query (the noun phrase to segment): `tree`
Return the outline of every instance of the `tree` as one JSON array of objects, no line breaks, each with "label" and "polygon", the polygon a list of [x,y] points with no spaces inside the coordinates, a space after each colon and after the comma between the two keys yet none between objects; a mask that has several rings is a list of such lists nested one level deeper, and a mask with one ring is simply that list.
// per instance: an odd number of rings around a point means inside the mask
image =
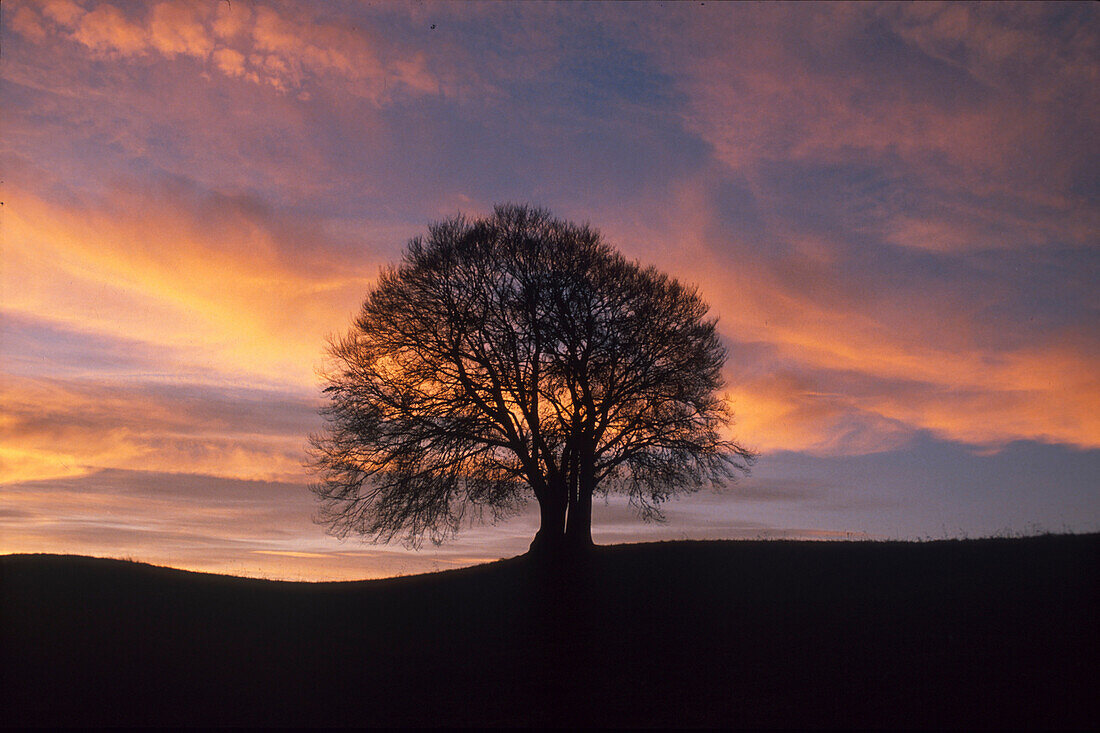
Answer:
[{"label": "tree", "polygon": [[384,268],[347,335],[329,340],[324,432],[311,436],[311,464],[319,478],[311,487],[321,501],[320,521],[341,538],[352,531],[385,542],[400,534],[417,547],[425,535],[437,543],[456,532],[467,510],[491,510],[494,520],[516,511],[532,493],[539,504],[541,523],[530,550],[549,553],[591,546],[592,495],[625,492],[644,519],[661,519],[660,505],[672,495],[719,483],[749,469],[754,453],[720,435],[732,416],[718,394],[726,353],[698,292],[655,270],[626,260],[591,228],[553,219],[547,211],[510,204],[481,219],[456,218],[430,226],[427,238],[412,238],[399,266]]}]

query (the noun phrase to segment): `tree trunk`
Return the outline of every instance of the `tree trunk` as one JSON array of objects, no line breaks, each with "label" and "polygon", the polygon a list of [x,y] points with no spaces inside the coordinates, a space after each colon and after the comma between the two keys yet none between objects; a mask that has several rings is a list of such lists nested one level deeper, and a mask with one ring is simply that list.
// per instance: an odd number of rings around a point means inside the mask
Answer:
[{"label": "tree trunk", "polygon": [[578,487],[577,498],[570,504],[565,534],[565,539],[568,551],[583,552],[594,546],[591,534],[592,508],[592,488],[583,484]]},{"label": "tree trunk", "polygon": [[568,551],[583,554],[594,546],[591,533],[592,515],[592,498],[595,487],[594,468],[590,450],[587,455],[582,454],[578,468],[579,474],[575,494],[571,496],[566,529],[566,542]]},{"label": "tree trunk", "polygon": [[529,548],[529,554],[541,556],[552,556],[560,554],[564,548],[565,542],[567,504],[565,500],[557,500],[549,498],[539,499],[540,513],[540,527]]}]

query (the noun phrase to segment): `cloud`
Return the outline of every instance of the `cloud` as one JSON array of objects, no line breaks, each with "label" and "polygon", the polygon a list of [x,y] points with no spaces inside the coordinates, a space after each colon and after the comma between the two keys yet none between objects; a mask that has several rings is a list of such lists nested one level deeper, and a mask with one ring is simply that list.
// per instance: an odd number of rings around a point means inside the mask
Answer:
[{"label": "cloud", "polygon": [[71,36],[75,40],[94,51],[110,55],[127,56],[142,53],[149,45],[148,33],[137,24],[130,21],[119,9],[112,5],[104,4],[81,16]]},{"label": "cloud", "polygon": [[241,52],[228,48],[219,48],[213,55],[214,62],[220,70],[228,76],[233,77],[237,77],[244,76],[246,70],[245,57]]},{"label": "cloud", "polygon": [[709,171],[683,180],[668,201],[651,200],[640,218],[609,211],[597,219],[609,241],[700,287],[732,351],[725,371],[738,422],[733,435],[764,452],[782,449],[854,454],[897,448],[922,428],[968,444],[995,445],[1018,439],[1036,439],[1090,447],[1100,444],[1100,390],[1094,366],[1100,355],[1094,327],[1098,307],[1089,282],[1100,263],[1096,249],[1060,246],[1056,241],[1014,252],[928,253],[894,247],[877,237],[845,227],[843,216],[809,199],[815,215],[799,223],[770,196],[756,196],[737,173]]},{"label": "cloud", "polygon": [[188,569],[292,580],[352,580],[440,570],[490,561],[523,553],[533,532],[525,525],[494,532],[475,525],[455,543],[417,553],[400,546],[372,546],[366,549],[325,536],[311,520],[312,497],[303,483],[231,479],[197,474],[132,470],[102,470],[75,477],[0,484],[5,511],[0,512],[1,552],[77,553],[109,557],[126,557]]},{"label": "cloud", "polygon": [[[20,551],[35,543],[49,543],[48,551],[72,551],[65,548],[86,547],[87,551],[115,556],[129,552],[144,558],[174,556],[174,566],[207,567],[252,562],[255,567],[287,577],[288,558],[304,561],[288,566],[309,571],[307,577],[349,577],[347,570],[355,567],[359,578],[395,574],[397,564],[424,570],[471,564],[524,553],[537,527],[537,511],[533,508],[510,521],[491,526],[470,520],[453,542],[415,552],[396,544],[361,546],[322,536],[310,522],[311,498],[303,484],[229,479],[200,475],[105,469],[79,477],[7,484],[1,489],[6,505],[20,512],[5,527],[5,550]],[[817,538],[816,529],[798,531],[738,517],[746,502],[740,495],[699,494],[669,503],[666,524],[643,524],[623,496],[597,501],[595,535],[598,542],[655,541],[663,539],[776,536]],[[806,488],[820,497],[820,489]]]},{"label": "cloud", "polygon": [[156,3],[118,6],[99,2],[90,10],[74,2],[18,6],[12,29],[31,42],[44,44],[48,37],[76,42],[97,57],[137,62],[159,57],[169,61],[181,56],[201,62],[230,77],[268,86],[285,93],[302,89],[314,78],[335,77],[350,85],[347,90],[380,103],[404,94],[437,94],[440,90],[440,81],[422,53],[402,49],[386,42],[386,37],[330,20],[310,6],[278,3],[253,7],[242,3],[195,3],[184,0],[168,0]]},{"label": "cloud", "polygon": [[42,44],[46,39],[47,33],[35,9],[26,5],[21,5],[9,16],[8,27],[35,44]]},{"label": "cloud", "polygon": [[199,473],[250,480],[304,479],[304,446],[307,434],[320,428],[316,398],[310,393],[250,389],[242,386],[214,387],[139,380],[17,378],[9,376],[3,385],[3,407],[0,411],[0,433],[5,437],[0,452],[0,483],[82,476],[104,468]]},{"label": "cloud", "polygon": [[[181,54],[204,58],[212,52],[215,42],[200,11],[201,6],[193,3],[177,3],[161,2],[154,7],[148,25],[148,33],[151,46],[169,59]],[[219,8],[219,12],[232,12],[228,6],[224,10]]]},{"label": "cloud", "polygon": [[[726,375],[738,422],[732,435],[765,453],[732,514],[697,497],[675,509],[661,538],[708,525],[738,535],[827,532],[902,533],[873,512],[927,510],[892,498],[859,509],[851,494],[890,470],[923,477],[915,492],[934,497],[943,485],[963,496],[968,489],[897,456],[946,457],[926,448],[929,436],[1012,458],[1020,440],[1090,449],[1100,445],[1098,188],[1100,80],[1096,11],[1092,5],[470,4],[332,4],[13,0],[3,3],[4,205],[2,292],[4,401],[0,413],[6,487],[21,486],[22,497],[63,485],[69,497],[111,495],[50,523],[48,510],[33,507],[36,545],[55,529],[109,550],[113,518],[126,517],[128,547],[209,542],[220,563],[281,559],[303,573],[344,562],[332,547],[297,538],[239,548],[208,535],[186,539],[126,502],[173,502],[135,489],[142,481],[207,500],[236,480],[301,485],[301,445],[317,421],[315,368],[327,333],[344,330],[379,269],[432,219],[485,212],[497,201],[529,201],[596,226],[625,254],[699,285],[731,353]],[[479,541],[523,551],[535,525],[526,514],[499,528],[471,528],[470,544],[435,556],[443,565],[476,556]],[[1053,449],[1028,455],[1070,483],[1078,461]],[[1010,494],[1023,479],[947,454],[976,483],[995,473]],[[607,537],[637,537],[627,507],[607,507]],[[789,463],[797,450],[820,474],[768,475],[768,466]],[[1024,469],[1016,471],[1070,507],[1070,499]],[[848,464],[875,468],[845,475]]]},{"label": "cloud", "polygon": [[1100,264],[1095,244],[1100,215],[1087,172],[1096,162],[1095,124],[1081,122],[1080,110],[1096,108],[1096,33],[1081,33],[1078,15],[1045,9],[1016,13],[985,6],[960,9],[964,35],[893,14],[894,7],[830,6],[798,9],[745,6],[675,13],[675,34],[644,42],[683,94],[683,123],[713,145],[717,163],[674,181],[670,196],[651,199],[631,221],[612,211],[604,228],[618,245],[641,247],[683,278],[700,284],[731,344],[768,348],[738,348],[727,372],[741,419],[739,434],[759,447],[850,453],[892,448],[917,429],[980,445],[1030,438],[1093,447],[1100,441],[1096,336],[1097,302],[1089,284]]},{"label": "cloud", "polygon": [[[101,64],[109,95],[97,90],[69,64],[19,72],[52,90],[48,95],[17,86],[37,104],[58,104],[53,130],[15,108],[12,134],[28,151],[57,151],[71,129],[94,129],[81,148],[109,139],[122,159],[146,161],[158,171],[148,185],[139,166],[110,181],[76,175],[77,148],[63,155],[54,180],[38,181],[17,165],[9,198],[6,313],[43,319],[65,330],[163,349],[188,373],[311,384],[325,333],[343,328],[381,262],[395,260],[401,243],[431,216],[485,211],[498,197],[535,199],[567,215],[595,222],[621,249],[701,285],[731,343],[770,346],[746,351],[728,372],[744,438],[758,448],[860,453],[894,447],[920,429],[983,445],[1024,438],[1096,445],[1095,337],[1086,325],[1097,313],[1088,274],[1095,271],[1096,208],[1077,184],[1094,151],[1050,142],[1097,99],[1089,77],[1091,37],[1073,29],[1083,10],[1027,16],[982,9],[899,11],[848,6],[754,8],[582,9],[578,15],[541,7],[510,15],[439,8],[357,12],[351,20],[293,5],[164,4],[116,11],[143,30],[147,50]],[[265,68],[288,89],[310,84],[324,104],[245,93],[231,105],[233,136],[219,129],[230,87],[207,86],[178,64],[201,57],[234,79]],[[88,11],[72,6],[18,6],[20,24],[72,34],[107,3]],[[381,75],[401,75],[424,94],[381,109],[362,96],[331,97]],[[438,98],[414,69],[452,69]],[[144,86],[131,78],[141,53],[165,62],[145,69]],[[429,21],[441,25],[430,46],[418,42]],[[171,90],[149,102],[146,87]],[[172,124],[156,127],[161,108]]]},{"label": "cloud", "polygon": [[752,5],[673,14],[681,24],[660,39],[640,38],[684,93],[683,122],[714,146],[717,158],[757,183],[762,167],[774,161],[804,161],[820,165],[866,161],[882,167],[910,193],[926,199],[914,223],[912,201],[890,201],[880,216],[897,244],[928,249],[966,249],[1009,246],[1020,237],[973,237],[966,224],[971,217],[1023,225],[1025,230],[1043,229],[1081,244],[1091,243],[1098,224],[1094,190],[1080,190],[1099,157],[1091,122],[1100,108],[1094,10],[1081,5],[1071,9],[949,5],[918,9],[888,5],[769,8]]},{"label": "cloud", "polygon": [[356,309],[377,267],[377,261],[343,262],[342,247],[288,217],[280,216],[246,198],[206,195],[181,183],[150,191],[115,189],[107,199],[57,203],[20,190],[9,192],[5,232],[4,311],[20,317],[47,319],[59,326],[103,337],[135,340],[185,356],[192,370],[203,367],[227,378],[253,378],[313,385],[313,367],[320,359],[324,334],[342,327]]}]

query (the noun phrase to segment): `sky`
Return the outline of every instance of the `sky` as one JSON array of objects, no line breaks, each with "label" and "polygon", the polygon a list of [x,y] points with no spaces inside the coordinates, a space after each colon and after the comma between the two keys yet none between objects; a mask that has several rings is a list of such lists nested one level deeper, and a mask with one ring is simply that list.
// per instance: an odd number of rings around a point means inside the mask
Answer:
[{"label": "sky", "polygon": [[485,215],[499,202],[529,203],[595,227],[623,254],[700,287],[730,354],[724,373],[736,420],[731,436],[762,454],[750,475],[723,489],[674,499],[664,524],[644,524],[621,499],[596,500],[593,534],[597,543],[704,538],[923,539],[1100,530],[1100,14],[1097,4],[355,3],[351,2],[5,0],[0,15],[0,553],[48,552],[129,558],[190,569],[299,580],[370,578],[446,569],[523,553],[537,529],[537,513],[465,528],[449,543],[417,549],[330,538],[318,524],[304,460],[308,434],[322,430],[320,378],[326,336],[344,332],[380,270],[431,224],[458,214]]}]

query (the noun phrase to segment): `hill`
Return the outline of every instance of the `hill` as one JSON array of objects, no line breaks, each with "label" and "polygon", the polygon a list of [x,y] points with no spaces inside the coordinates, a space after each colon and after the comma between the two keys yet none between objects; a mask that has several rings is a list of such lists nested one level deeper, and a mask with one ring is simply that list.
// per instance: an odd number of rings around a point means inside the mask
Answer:
[{"label": "hill", "polygon": [[601,547],[587,564],[556,573],[521,558],[437,574],[352,583],[288,583],[192,573],[128,562],[67,556],[15,555],[0,557],[0,713],[7,725],[599,725],[777,727],[1088,727],[1099,718],[1100,534],[919,543],[687,542]]}]

